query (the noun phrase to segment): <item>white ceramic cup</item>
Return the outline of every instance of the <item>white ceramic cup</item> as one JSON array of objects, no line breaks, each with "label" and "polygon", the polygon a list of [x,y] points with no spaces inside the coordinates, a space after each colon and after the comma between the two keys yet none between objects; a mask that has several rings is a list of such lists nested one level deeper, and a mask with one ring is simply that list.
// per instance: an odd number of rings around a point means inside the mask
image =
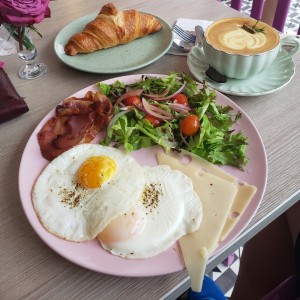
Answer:
[{"label": "white ceramic cup", "polygon": [[[216,49],[214,45],[208,42],[204,33],[202,36],[202,43],[198,45],[202,48],[205,56],[211,67],[212,67],[221,74],[225,75],[230,78],[243,79],[251,77],[261,72],[276,60],[277,63],[291,58],[300,48],[300,39],[295,36],[287,36],[281,39],[278,34],[278,43],[271,49],[262,53],[250,54],[235,54]],[[295,46],[292,51],[288,52],[282,49],[282,46],[288,41],[295,41]],[[214,25],[213,23],[206,29]],[[281,50],[279,57],[278,55]]]}]

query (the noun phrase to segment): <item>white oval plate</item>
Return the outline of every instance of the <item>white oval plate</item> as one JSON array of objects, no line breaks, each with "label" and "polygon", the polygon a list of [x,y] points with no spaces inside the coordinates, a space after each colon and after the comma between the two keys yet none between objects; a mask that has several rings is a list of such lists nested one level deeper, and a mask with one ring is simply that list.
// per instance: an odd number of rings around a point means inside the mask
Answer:
[{"label": "white oval plate", "polygon": [[272,93],[282,88],[290,82],[295,73],[295,68],[292,58],[282,62],[275,62],[268,67],[261,73],[253,77],[246,79],[236,79],[228,78],[227,82],[222,84],[211,81],[204,73],[208,69],[209,65],[204,54],[200,51],[198,47],[193,47],[187,58],[187,62],[189,69],[194,76],[201,82],[205,81],[209,86],[223,93],[241,96],[255,96]]}]

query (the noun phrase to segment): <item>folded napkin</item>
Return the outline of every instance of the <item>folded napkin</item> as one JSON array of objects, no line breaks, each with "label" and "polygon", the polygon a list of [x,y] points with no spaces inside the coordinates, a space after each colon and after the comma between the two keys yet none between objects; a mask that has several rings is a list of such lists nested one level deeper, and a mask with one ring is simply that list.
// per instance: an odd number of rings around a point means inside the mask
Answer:
[{"label": "folded napkin", "polygon": [[[195,32],[195,26],[200,25],[204,30],[205,31],[208,26],[213,22],[211,21],[203,20],[189,19],[179,18],[178,20],[177,18],[176,24],[180,27],[188,31]],[[176,35],[175,33],[174,35]]]},{"label": "folded napkin", "polygon": [[[176,22],[177,25],[183,29],[192,32],[190,33],[194,33],[195,30],[195,26],[198,25],[202,26],[204,30],[205,31],[208,26],[212,23],[212,21],[202,20],[192,19],[178,18]],[[185,53],[176,48],[176,47],[173,46],[169,49],[168,54],[187,56],[187,53]],[[173,39],[181,39],[177,34],[173,32]]]},{"label": "folded napkin", "polygon": [[7,121],[27,112],[29,109],[27,105],[23,99],[17,92],[13,85],[8,76],[2,67],[4,63],[0,61],[0,123]]}]

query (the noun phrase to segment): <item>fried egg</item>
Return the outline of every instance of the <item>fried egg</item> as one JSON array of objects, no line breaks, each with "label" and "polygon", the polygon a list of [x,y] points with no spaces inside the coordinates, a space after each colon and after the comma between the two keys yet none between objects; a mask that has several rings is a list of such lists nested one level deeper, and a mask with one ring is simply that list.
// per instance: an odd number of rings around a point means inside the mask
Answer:
[{"label": "fried egg", "polygon": [[[120,150],[95,144],[83,144],[74,147],[60,155],[47,165],[35,183],[32,194],[33,205],[40,221],[46,230],[57,236],[70,241],[78,242],[87,241],[93,239],[115,218],[132,208],[138,201],[144,187],[145,179],[143,170],[133,157]],[[129,178],[135,179],[128,183]]]},{"label": "fried egg", "polygon": [[198,229],[202,219],[202,204],[197,194],[193,191],[193,187],[191,179],[179,171],[172,170],[169,166],[163,165],[159,165],[154,167],[144,167],[144,172],[146,179],[146,183],[137,204],[130,210],[120,216],[111,222],[97,237],[103,248],[109,251],[113,254],[129,259],[144,259],[154,256],[170,247],[181,237]]}]

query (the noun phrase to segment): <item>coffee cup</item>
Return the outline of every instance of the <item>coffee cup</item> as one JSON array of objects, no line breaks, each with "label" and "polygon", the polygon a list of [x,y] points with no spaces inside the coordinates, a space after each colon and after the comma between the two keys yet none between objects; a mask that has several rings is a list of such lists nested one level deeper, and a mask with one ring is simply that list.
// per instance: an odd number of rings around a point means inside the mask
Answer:
[{"label": "coffee cup", "polygon": [[[206,30],[202,37],[202,41],[200,45],[208,62],[217,72],[230,78],[243,79],[251,77],[261,72],[276,60],[276,62],[281,62],[291,58],[299,50],[300,46],[299,38],[292,36],[288,36],[281,38],[276,30],[269,25],[263,22],[248,18],[227,18],[212,23]],[[283,46],[287,41],[295,40],[295,46],[293,50],[289,52],[282,50]]]}]

